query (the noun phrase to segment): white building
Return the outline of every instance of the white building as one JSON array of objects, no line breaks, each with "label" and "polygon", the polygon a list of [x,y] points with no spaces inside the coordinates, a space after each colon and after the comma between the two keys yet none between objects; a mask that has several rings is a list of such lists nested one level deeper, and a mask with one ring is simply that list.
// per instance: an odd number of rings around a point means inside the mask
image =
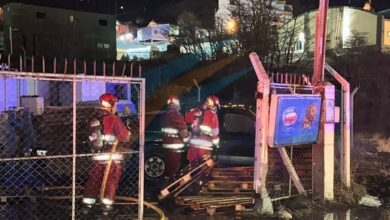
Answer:
[{"label": "white building", "polygon": [[[349,41],[354,37],[354,33],[360,33],[364,35],[366,39],[366,46],[370,46],[379,49],[383,46],[383,41],[386,37],[383,32],[383,25],[385,21],[381,15],[377,13],[366,11],[360,8],[349,7],[345,6],[341,6],[339,7],[331,7],[328,11],[327,34],[327,49],[334,50],[336,53],[342,51],[342,49],[349,47]],[[293,20],[283,26],[282,29],[289,29],[290,33],[295,24],[295,43],[294,53],[299,54],[306,52],[314,52],[314,42],[316,18],[317,10],[312,10],[304,13],[298,16],[295,21]]]},{"label": "white building", "polygon": [[175,40],[175,36],[179,35],[178,26],[169,24],[158,24],[152,20],[148,25],[148,26],[140,28],[134,29],[130,28],[129,30],[121,32],[120,34],[117,34],[117,59],[119,59],[125,55],[129,57],[129,59],[150,59],[157,58],[163,52],[167,51],[168,46]]}]

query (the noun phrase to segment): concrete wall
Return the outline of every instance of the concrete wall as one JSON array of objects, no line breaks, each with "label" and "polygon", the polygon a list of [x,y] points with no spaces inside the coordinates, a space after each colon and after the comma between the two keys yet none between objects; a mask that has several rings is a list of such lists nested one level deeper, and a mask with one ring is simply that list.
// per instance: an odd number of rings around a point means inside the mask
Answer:
[{"label": "concrete wall", "polygon": [[[63,57],[86,59],[115,59],[116,40],[115,35],[115,17],[111,15],[61,9],[29,5],[18,3],[10,3],[4,6],[4,42],[6,52],[10,52],[10,35],[12,35],[13,54],[23,54],[21,47],[25,48],[27,56],[36,55],[34,56]],[[10,33],[10,26],[13,33]]]}]

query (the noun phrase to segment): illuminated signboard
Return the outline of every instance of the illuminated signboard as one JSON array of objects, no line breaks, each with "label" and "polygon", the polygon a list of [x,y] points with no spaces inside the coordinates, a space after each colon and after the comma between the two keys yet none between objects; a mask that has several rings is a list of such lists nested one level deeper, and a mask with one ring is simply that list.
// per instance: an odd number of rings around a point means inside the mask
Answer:
[{"label": "illuminated signboard", "polygon": [[278,147],[318,142],[318,137],[320,116],[321,110],[321,99],[320,95],[309,95],[273,94],[271,98],[269,133],[268,144],[272,147]]}]

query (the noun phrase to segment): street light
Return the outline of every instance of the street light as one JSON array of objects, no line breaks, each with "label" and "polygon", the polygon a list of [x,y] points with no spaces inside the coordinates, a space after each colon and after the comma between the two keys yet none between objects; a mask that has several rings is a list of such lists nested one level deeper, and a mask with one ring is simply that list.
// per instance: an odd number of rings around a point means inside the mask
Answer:
[{"label": "street light", "polygon": [[235,34],[237,31],[238,30],[238,26],[237,21],[233,18],[231,19],[227,22],[226,21],[225,27],[225,31],[226,29],[227,33],[231,34]]}]

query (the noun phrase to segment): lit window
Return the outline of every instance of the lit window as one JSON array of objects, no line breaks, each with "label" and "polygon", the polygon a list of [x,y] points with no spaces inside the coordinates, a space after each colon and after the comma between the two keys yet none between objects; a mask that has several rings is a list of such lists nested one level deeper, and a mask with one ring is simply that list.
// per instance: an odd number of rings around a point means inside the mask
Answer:
[{"label": "lit window", "polygon": [[110,45],[108,43],[104,43],[104,48],[106,49],[110,48]]},{"label": "lit window", "polygon": [[72,15],[70,15],[69,18],[70,23],[73,23],[74,21],[74,16]]},{"label": "lit window", "polygon": [[388,31],[387,34],[388,37],[390,37],[390,31]]},{"label": "lit window", "polygon": [[99,20],[99,25],[103,26],[107,26],[108,22],[106,21],[108,20],[102,19]]},{"label": "lit window", "polygon": [[296,43],[295,48],[295,50],[302,50],[302,41],[298,40]]},{"label": "lit window", "polygon": [[97,43],[97,47],[99,48],[103,48],[103,43]]},{"label": "lit window", "polygon": [[36,14],[36,18],[41,19],[45,19],[46,17],[46,13],[42,12],[37,12]]}]

